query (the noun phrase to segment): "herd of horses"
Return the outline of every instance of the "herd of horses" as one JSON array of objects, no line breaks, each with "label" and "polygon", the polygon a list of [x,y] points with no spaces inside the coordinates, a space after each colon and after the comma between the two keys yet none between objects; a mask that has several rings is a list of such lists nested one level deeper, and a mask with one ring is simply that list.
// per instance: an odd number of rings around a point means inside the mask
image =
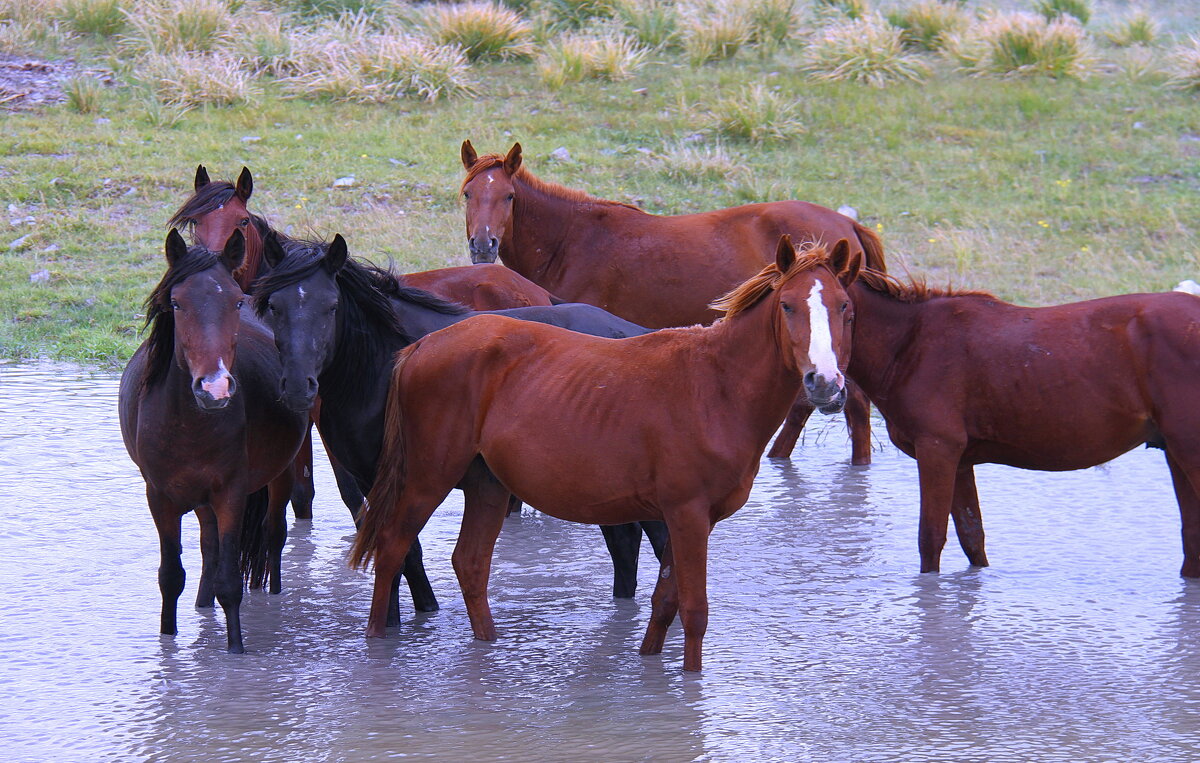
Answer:
[{"label": "herd of horses", "polygon": [[[633,597],[641,538],[647,535],[661,564],[641,654],[657,654],[677,614],[684,630],[684,670],[699,670],[707,617],[707,545],[712,526],[744,505],[763,456],[788,457],[810,413],[846,413],[855,464],[870,463],[870,402],[881,412],[893,444],[918,461],[920,571],[937,572],[950,518],[970,564],[988,565],[973,466],[990,462],[1046,471],[1095,466],[1143,443],[1165,450],[1182,518],[1183,576],[1200,577],[1200,315],[1200,299],[1179,293],[1125,295],[1045,308],[1016,307],[986,293],[935,289],[888,275],[879,237],[854,220],[821,206],[795,201],[754,204],[700,214],[660,216],[539,179],[523,166],[521,148],[481,157],[467,140],[460,152],[470,265],[402,275],[353,258],[340,234],[325,242],[288,237],[248,210],[254,182],[245,168],[235,183],[211,181],[202,165],[165,241],[167,272],[145,302],[148,335],[121,377],[119,411],[125,445],[146,481],[147,501],[160,538],[161,633],[175,634],[177,601],[184,587],[181,517],[194,509],[199,520],[202,567],[196,606],[224,608],[229,652],[244,651],[238,612],[245,584],[279,592],[288,502],[298,518],[312,517],[312,423],[322,435],[341,494],[358,527],[350,563],[376,570],[366,635],[379,637],[399,622],[399,587],[403,576],[418,612],[439,607],[424,568],[418,534],[451,489],[464,491],[462,526],[452,559],[476,639],[497,638],[487,593],[494,546],[505,516],[522,501],[557,518],[600,525],[614,566],[613,596]],[[191,229],[190,247],[176,228]]]}]

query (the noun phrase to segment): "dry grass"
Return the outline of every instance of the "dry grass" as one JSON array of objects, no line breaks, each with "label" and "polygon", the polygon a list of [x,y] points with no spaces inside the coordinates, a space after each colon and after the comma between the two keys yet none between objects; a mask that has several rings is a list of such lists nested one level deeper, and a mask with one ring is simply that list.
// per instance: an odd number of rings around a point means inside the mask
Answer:
[{"label": "dry grass", "polygon": [[653,49],[660,49],[668,47],[678,42],[680,23],[680,11],[674,0],[614,0],[614,14],[629,32],[643,46]]},{"label": "dry grass", "polygon": [[1171,88],[1195,92],[1200,92],[1200,36],[1189,36],[1187,41],[1175,47],[1169,52],[1166,71],[1169,76],[1167,84]]},{"label": "dry grass", "polygon": [[288,17],[277,13],[257,11],[239,13],[235,18],[235,28],[225,49],[254,72],[266,72],[276,75],[281,75],[288,71],[293,56],[295,43],[292,30],[287,25]]},{"label": "dry grass", "polygon": [[631,78],[646,62],[649,51],[631,36],[608,28],[589,32],[568,33],[549,43],[536,60],[537,71],[543,83],[552,88],[559,88],[568,83],[591,79],[618,81]]},{"label": "dry grass", "polygon": [[528,58],[532,53],[532,27],[515,11],[492,2],[473,2],[457,5],[438,6],[431,9],[426,19],[426,25],[431,37],[440,44],[454,44],[460,46],[469,60],[508,58]]},{"label": "dry grass", "polygon": [[731,153],[724,143],[718,141],[711,146],[681,141],[665,146],[662,152],[655,154],[654,159],[660,173],[670,179],[678,181],[735,183],[750,179],[751,171],[739,156]]},{"label": "dry grass", "polygon": [[85,74],[69,78],[62,83],[63,91],[67,98],[68,107],[81,114],[90,114],[99,112],[104,92],[104,85],[93,76]]},{"label": "dry grass", "polygon": [[1118,47],[1128,47],[1136,45],[1148,46],[1156,41],[1159,35],[1159,24],[1143,9],[1132,9],[1128,14],[1114,22],[1104,33],[1105,38],[1112,44]]},{"label": "dry grass", "polygon": [[234,27],[233,16],[224,0],[144,0],[126,14],[132,31],[122,39],[125,46],[135,50],[160,54],[187,52],[212,52],[228,43]]},{"label": "dry grass", "polygon": [[917,49],[931,51],[938,50],[945,46],[945,36],[964,30],[968,23],[968,17],[958,4],[941,0],[921,0],[915,4],[892,10],[886,16],[889,22],[901,30],[901,38],[906,46]]},{"label": "dry grass", "polygon": [[1033,9],[1040,14],[1048,21],[1052,21],[1056,19],[1069,16],[1078,21],[1080,25],[1086,25],[1092,16],[1092,5],[1091,0],[1034,0]]},{"label": "dry grass", "polygon": [[162,103],[184,107],[189,107],[204,104],[229,105],[255,101],[260,91],[249,73],[244,70],[239,60],[222,53],[207,53],[185,52],[163,53],[151,52],[138,61],[138,76]]},{"label": "dry grass", "polygon": [[803,132],[804,128],[799,118],[799,107],[797,102],[759,84],[746,87],[736,94],[717,100],[707,115],[708,125],[720,135],[733,139],[761,143],[774,142],[787,140]]},{"label": "dry grass", "polygon": [[747,12],[746,7],[740,3],[711,0],[700,0],[681,6],[681,42],[688,62],[694,66],[699,66],[709,62],[724,60],[732,57],[753,38],[754,32],[753,20]]},{"label": "dry grass", "polygon": [[813,35],[804,51],[800,68],[815,79],[831,81],[842,80],[858,82],[878,87],[900,80],[923,80],[929,73],[928,66],[919,58],[905,49],[900,29],[889,24],[881,15],[872,13],[859,18],[830,24]]},{"label": "dry grass", "polygon": [[946,52],[962,70],[979,75],[1032,76],[1048,76],[1060,78],[1082,78],[1095,71],[1096,61],[1091,42],[1082,28],[1073,18],[1061,18],[1051,21],[1030,13],[993,13],[959,34],[947,36]]},{"label": "dry grass", "polygon": [[127,0],[63,0],[57,10],[57,17],[61,19],[64,25],[76,33],[105,37],[113,36],[123,31],[127,25],[126,14]]}]

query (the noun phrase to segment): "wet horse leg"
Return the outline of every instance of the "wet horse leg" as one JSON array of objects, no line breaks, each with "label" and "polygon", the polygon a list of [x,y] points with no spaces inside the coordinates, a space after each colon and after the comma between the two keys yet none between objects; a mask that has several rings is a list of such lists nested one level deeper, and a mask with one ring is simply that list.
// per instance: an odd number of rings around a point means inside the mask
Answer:
[{"label": "wet horse leg", "polygon": [[365,497],[356,479],[330,454],[329,460],[341,499],[350,511],[352,519],[357,525],[358,517],[362,510],[365,502]]},{"label": "wet horse leg", "polygon": [[458,578],[475,638],[484,641],[495,641],[497,636],[487,594],[491,563],[496,540],[502,528],[508,504],[509,492],[500,483],[477,467],[473,467],[461,485],[464,493],[464,511],[459,537],[452,556],[452,563]]},{"label": "wet horse leg", "polygon": [[783,426],[768,453],[768,458],[789,458],[807,421],[815,409],[807,400],[807,395],[802,392],[797,398],[789,412]]},{"label": "wet horse leg", "polygon": [[287,536],[286,509],[289,497],[293,496],[293,475],[291,470],[286,469],[268,484],[268,512],[266,522],[266,539],[268,558],[268,591],[272,594],[281,593],[281,563],[282,553]]},{"label": "wet horse leg", "polygon": [[708,625],[708,604],[706,588],[707,568],[707,548],[712,526],[708,518],[710,507],[700,506],[673,521],[667,520],[674,548],[673,556],[675,572],[679,614],[684,633],[684,670],[695,672],[702,669],[702,644]]},{"label": "wet horse leg", "polygon": [[954,496],[957,466],[962,449],[952,449],[941,440],[917,442],[916,453],[918,468],[920,494],[919,549],[921,560],[920,572],[938,572],[940,567],[940,556],[946,540],[950,511]]},{"label": "wet horse leg", "polygon": [[665,522],[659,521],[643,521],[639,523],[647,538],[649,540],[657,558],[661,563],[669,540],[669,534]]},{"label": "wet horse leg", "polygon": [[673,622],[678,610],[678,592],[674,571],[673,550],[670,538],[668,539],[660,561],[660,570],[651,602],[652,610],[643,641],[638,652],[643,655],[656,655],[661,653],[669,625]]},{"label": "wet horse leg", "polygon": [[214,604],[213,580],[216,574],[217,563],[219,554],[219,535],[216,518],[209,506],[197,506],[195,511],[200,527],[200,542],[202,566],[195,607],[200,608],[212,608]]},{"label": "wet horse leg", "polygon": [[617,525],[601,525],[600,528],[613,563],[614,573],[612,594],[614,598],[634,598],[637,584],[638,561],[643,530],[637,522]]},{"label": "wet horse leg", "polygon": [[851,464],[856,465],[869,465],[871,461],[871,437],[870,402],[866,395],[858,385],[847,379],[846,384],[847,398],[844,410],[844,414],[850,434],[852,446],[852,453]]},{"label": "wet horse leg", "polygon": [[219,531],[219,550],[217,568],[214,585],[216,599],[224,611],[227,629],[227,651],[232,654],[240,654],[244,652],[240,621],[240,608],[243,592],[243,581],[240,569],[240,543],[242,519],[247,494],[243,485],[233,487],[227,486],[221,495],[215,496],[211,505],[217,520]]},{"label": "wet horse leg", "polygon": [[[374,553],[375,577],[366,634],[368,638],[383,637],[388,626],[389,604],[395,597],[393,592],[402,569],[406,568],[410,558],[415,558],[418,565],[422,555],[417,536],[436,508],[445,498],[445,491],[439,495],[418,493],[410,487],[406,488],[400,499],[403,503],[393,520],[379,528]],[[433,596],[426,577],[425,583],[429,596]],[[437,604],[434,598],[432,611],[436,610]]]},{"label": "wet horse leg", "polygon": [[985,538],[972,464],[960,464],[956,476],[951,513],[959,542],[970,563],[974,566],[981,567],[989,566],[985,551]]},{"label": "wet horse leg", "polygon": [[413,541],[405,558],[400,572],[396,574],[392,582],[388,605],[387,620],[387,627],[397,627],[400,623],[399,593],[402,578],[407,579],[416,612],[431,612],[438,611],[439,605],[430,583],[423,565],[423,550],[418,536]]},{"label": "wet horse leg", "polygon": [[1181,576],[1192,578],[1200,577],[1200,498],[1197,487],[1200,483],[1200,465],[1194,463],[1186,465],[1172,447],[1172,442],[1168,440],[1167,459],[1181,516],[1184,559],[1180,572]]},{"label": "wet horse leg", "polygon": [[181,560],[181,521],[182,513],[168,498],[147,484],[147,498],[150,511],[158,533],[160,545],[160,564],[158,572],[158,580],[162,603],[160,618],[160,634],[177,635],[177,601],[183,590],[186,576]]},{"label": "wet horse leg", "polygon": [[293,513],[296,519],[312,519],[312,508],[315,491],[313,472],[312,426],[310,421],[303,443],[289,468],[291,472],[293,482],[289,497],[292,505]]}]

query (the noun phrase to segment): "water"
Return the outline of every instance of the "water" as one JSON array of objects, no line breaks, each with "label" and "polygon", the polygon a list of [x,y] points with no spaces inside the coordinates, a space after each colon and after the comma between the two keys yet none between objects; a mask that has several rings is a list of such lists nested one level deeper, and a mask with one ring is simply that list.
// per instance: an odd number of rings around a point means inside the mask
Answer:
[{"label": "water", "polygon": [[192,608],[199,569],[197,524],[184,518],[188,586],[180,600],[178,637],[158,636],[157,545],[140,478],[122,448],[115,410],[116,378],[66,367],[0,365],[0,746],[8,760],[373,760],[389,758],[530,760],[1187,760],[1200,755],[1200,585],[1180,579],[1179,518],[1161,452],[1137,450],[1101,468],[1060,475],[981,466],[978,479],[992,568],[971,571],[957,546],[947,545],[941,575],[918,575],[916,464],[883,442],[868,469],[847,466],[849,448],[840,421],[825,420],[809,431],[790,463],[765,462],[748,505],[714,531],[709,570],[711,614],[703,675],[683,674],[681,630],[672,628],[662,657],[638,657],[654,572],[646,545],[638,597],[630,603],[610,599],[611,571],[598,530],[529,513],[508,519],[497,548],[491,598],[501,639],[493,645],[474,642],[449,562],[462,507],[456,492],[421,536],[442,612],[407,619],[386,641],[363,639],[371,578],[344,565],[353,527],[319,452],[315,520],[291,523],[282,594],[248,593],[242,607],[247,654],[225,655],[222,615]]}]

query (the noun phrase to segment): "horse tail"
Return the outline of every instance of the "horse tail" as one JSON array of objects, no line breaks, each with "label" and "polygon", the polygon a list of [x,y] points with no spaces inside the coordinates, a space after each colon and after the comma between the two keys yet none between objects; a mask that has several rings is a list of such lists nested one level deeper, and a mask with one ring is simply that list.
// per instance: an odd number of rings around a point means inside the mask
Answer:
[{"label": "horse tail", "polygon": [[383,442],[374,483],[356,519],[358,527],[356,538],[349,557],[350,566],[355,569],[362,569],[373,560],[378,543],[380,530],[392,520],[395,508],[403,494],[406,478],[406,453],[403,429],[403,418],[400,401],[400,376],[414,344],[398,353],[392,373],[386,404]]},{"label": "horse tail", "polygon": [[267,571],[268,547],[266,524],[269,506],[268,488],[264,487],[247,497],[243,515],[240,542],[240,567],[243,579],[250,589],[260,589],[266,587]]},{"label": "horse tail", "polygon": [[886,273],[887,271],[882,242],[879,236],[874,231],[851,219],[856,234],[864,251],[864,265],[879,272]]}]

